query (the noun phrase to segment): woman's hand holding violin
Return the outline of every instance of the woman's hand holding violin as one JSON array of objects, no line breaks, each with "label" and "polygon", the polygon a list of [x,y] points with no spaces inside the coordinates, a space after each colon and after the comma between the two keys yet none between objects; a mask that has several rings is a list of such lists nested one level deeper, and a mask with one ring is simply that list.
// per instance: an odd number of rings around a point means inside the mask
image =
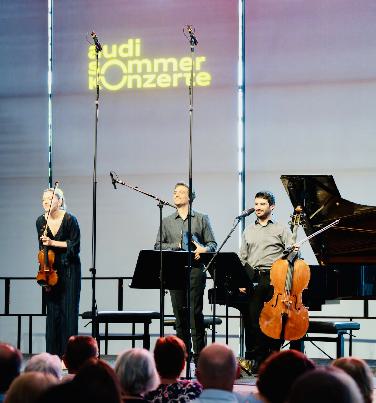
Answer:
[{"label": "woman's hand holding violin", "polygon": [[40,238],[44,246],[52,246],[56,248],[67,248],[67,242],[65,241],[61,241],[53,240],[51,239],[47,236],[42,235]]},{"label": "woman's hand holding violin", "polygon": [[53,242],[48,236],[42,235],[40,238],[44,246],[52,246],[53,244]]}]

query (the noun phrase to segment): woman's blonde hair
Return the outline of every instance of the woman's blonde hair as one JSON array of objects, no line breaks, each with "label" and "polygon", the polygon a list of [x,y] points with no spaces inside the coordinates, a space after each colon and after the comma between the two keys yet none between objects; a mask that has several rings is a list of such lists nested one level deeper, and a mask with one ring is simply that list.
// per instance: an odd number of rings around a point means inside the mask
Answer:
[{"label": "woman's blonde hair", "polygon": [[[66,210],[67,208],[65,201],[64,193],[62,189],[60,188],[56,188],[55,191],[55,195],[58,199],[62,201],[61,204],[60,209],[62,210]],[[48,189],[44,190],[44,193],[49,192],[53,193],[54,192],[54,188],[46,188]]]}]

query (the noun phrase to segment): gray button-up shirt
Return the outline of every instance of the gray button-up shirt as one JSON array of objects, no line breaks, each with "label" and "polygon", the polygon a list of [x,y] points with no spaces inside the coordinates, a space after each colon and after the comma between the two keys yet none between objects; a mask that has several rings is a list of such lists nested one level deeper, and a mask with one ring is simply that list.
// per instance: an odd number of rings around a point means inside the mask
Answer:
[{"label": "gray button-up shirt", "polygon": [[[188,217],[184,220],[180,217],[177,211],[176,212],[166,217],[162,221],[162,249],[167,250],[181,250],[181,246],[183,239],[183,234],[188,231]],[[192,211],[191,228],[192,234],[192,238],[197,240],[204,247],[208,248],[208,252],[215,252],[217,246],[208,216],[194,211]],[[158,230],[158,233],[154,249],[158,250],[160,242],[160,235]]]},{"label": "gray button-up shirt", "polygon": [[247,262],[251,267],[269,268],[277,259],[281,258],[286,247],[292,245],[292,235],[288,228],[278,223],[275,223],[269,220],[266,226],[262,226],[256,219],[255,223],[246,227],[242,235],[242,241],[239,253],[239,257],[243,265]]}]

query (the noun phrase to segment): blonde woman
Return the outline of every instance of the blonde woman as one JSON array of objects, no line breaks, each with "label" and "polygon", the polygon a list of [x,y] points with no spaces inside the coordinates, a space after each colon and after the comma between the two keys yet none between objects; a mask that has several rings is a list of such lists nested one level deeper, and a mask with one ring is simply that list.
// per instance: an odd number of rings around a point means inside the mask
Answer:
[{"label": "blonde woman", "polygon": [[[42,205],[45,213],[38,217],[36,223],[40,249],[46,246],[55,252],[54,266],[58,274],[58,282],[54,287],[45,287],[45,293],[47,304],[46,333],[46,351],[51,354],[55,354],[62,358],[69,337],[78,333],[78,325],[79,303],[81,284],[81,266],[79,254],[80,250],[80,231],[77,219],[66,210],[64,195],[61,189],[48,189],[43,192]],[[51,212],[47,218],[49,208]],[[44,232],[47,224],[47,233]]]}]

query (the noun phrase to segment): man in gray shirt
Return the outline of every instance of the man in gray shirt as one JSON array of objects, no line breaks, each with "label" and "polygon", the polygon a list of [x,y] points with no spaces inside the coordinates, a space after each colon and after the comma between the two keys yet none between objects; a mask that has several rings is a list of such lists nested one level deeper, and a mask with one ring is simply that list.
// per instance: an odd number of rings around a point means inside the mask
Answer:
[{"label": "man in gray shirt", "polygon": [[273,295],[273,288],[270,284],[270,269],[272,265],[276,260],[281,258],[285,249],[292,244],[292,235],[288,228],[272,221],[272,212],[275,207],[275,199],[273,193],[266,191],[256,193],[255,197],[254,206],[257,219],[254,223],[246,227],[242,235],[242,241],[239,253],[240,259],[246,270],[251,282],[258,282],[252,293],[248,309],[244,314],[246,351],[245,358],[249,360],[253,360],[252,372],[257,373],[259,365],[263,361],[274,351],[279,351],[281,344],[281,340],[272,339],[263,334],[260,329],[259,322],[259,317],[265,302],[270,300]]},{"label": "man in gray shirt", "polygon": [[[194,355],[196,363],[200,352],[205,346],[205,332],[203,312],[203,297],[206,279],[206,275],[203,271],[203,266],[199,261],[201,253],[210,252],[215,252],[217,246],[208,216],[192,210],[191,224],[192,240],[192,250],[195,254],[194,258],[196,262],[193,265],[190,278],[190,297],[191,313],[190,318]],[[177,211],[162,220],[162,249],[175,250],[188,250],[188,244],[187,244],[189,197],[189,187],[184,183],[180,182],[175,185],[173,196],[173,200],[176,207]],[[176,328],[177,336],[183,340],[188,347],[190,344],[190,337],[186,304],[186,292],[183,290],[170,290],[171,299],[173,310],[176,320]],[[160,247],[160,235],[158,230],[157,240],[154,247],[157,251]],[[192,198],[194,199],[196,193],[192,192]]]}]

